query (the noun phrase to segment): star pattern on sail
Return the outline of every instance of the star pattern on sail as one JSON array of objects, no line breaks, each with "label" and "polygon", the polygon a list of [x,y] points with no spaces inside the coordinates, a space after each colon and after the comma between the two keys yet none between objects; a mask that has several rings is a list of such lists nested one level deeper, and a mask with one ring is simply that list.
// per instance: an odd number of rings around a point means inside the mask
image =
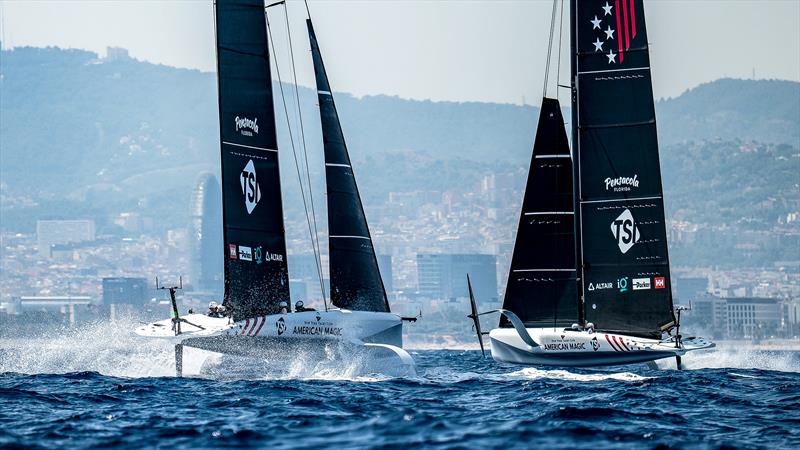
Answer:
[{"label": "star pattern on sail", "polygon": [[[632,40],[637,36],[635,0],[614,0],[613,4],[609,0],[605,0],[596,15],[589,21],[596,36],[596,40],[592,43],[594,47],[594,52],[602,52],[608,57],[608,64],[620,64],[624,62],[626,52],[630,50]],[[604,48],[605,43],[610,44]],[[614,51],[616,46],[616,54]]]}]

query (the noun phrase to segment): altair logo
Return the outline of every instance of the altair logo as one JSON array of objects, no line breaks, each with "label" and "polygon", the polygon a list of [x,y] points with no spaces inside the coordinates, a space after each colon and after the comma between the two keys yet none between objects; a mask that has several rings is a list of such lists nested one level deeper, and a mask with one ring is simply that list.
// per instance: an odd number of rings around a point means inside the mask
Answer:
[{"label": "altair logo", "polygon": [[641,236],[634,219],[629,209],[627,209],[612,222],[610,227],[613,235],[617,242],[619,248],[622,254],[627,253],[634,244],[640,241]]},{"label": "altair logo", "polygon": [[257,116],[255,119],[243,118],[236,116],[235,119],[235,123],[236,131],[243,135],[248,136],[253,136],[253,133],[258,134],[259,128],[257,122]]},{"label": "altair logo", "polygon": [[638,174],[636,174],[632,177],[625,177],[609,178],[611,177],[605,179],[605,187],[607,191],[611,190],[614,192],[620,192],[629,191],[633,188],[638,188],[639,186]]},{"label": "altair logo", "polygon": [[257,181],[255,169],[253,161],[250,160],[240,174],[240,182],[248,214],[251,214],[254,209],[261,198],[260,187]]}]

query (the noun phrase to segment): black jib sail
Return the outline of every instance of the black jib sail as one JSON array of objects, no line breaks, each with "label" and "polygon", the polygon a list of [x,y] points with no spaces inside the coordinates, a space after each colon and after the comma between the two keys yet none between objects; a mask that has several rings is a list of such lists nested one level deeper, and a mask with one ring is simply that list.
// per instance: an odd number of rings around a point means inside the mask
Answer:
[{"label": "black jib sail", "polygon": [[331,300],[334,305],[346,309],[364,311],[389,312],[389,307],[368,227],[332,94],[310,18],[307,23],[316,79],[323,137],[326,172],[328,215]]},{"label": "black jib sail", "polygon": [[575,134],[578,157],[575,170],[578,180],[578,239],[585,320],[594,323],[597,329],[658,338],[674,321],[670,284],[664,210],[646,26],[642,0],[575,1],[572,14],[573,75],[577,77],[573,105],[577,119]]},{"label": "black jib sail", "polygon": [[[503,306],[517,315],[529,327],[564,327],[578,322],[574,237],[572,164],[565,126],[558,100],[543,98],[530,167]],[[505,317],[501,315],[501,326],[511,326]]]},{"label": "black jib sail", "polygon": [[290,300],[279,174],[277,144],[264,5],[262,0],[216,0],[216,28],[218,75],[225,254],[225,290],[224,305],[230,309],[235,320],[279,312],[279,302]]}]

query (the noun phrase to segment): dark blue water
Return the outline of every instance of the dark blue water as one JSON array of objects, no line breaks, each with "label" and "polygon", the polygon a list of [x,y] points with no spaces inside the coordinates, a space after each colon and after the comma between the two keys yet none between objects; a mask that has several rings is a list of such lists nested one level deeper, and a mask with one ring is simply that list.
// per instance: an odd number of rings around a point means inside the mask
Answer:
[{"label": "dark blue water", "polygon": [[11,372],[0,373],[0,448],[106,447],[191,449],[212,447],[307,448],[429,447],[434,448],[532,448],[550,446],[557,448],[800,448],[800,358],[795,354],[763,354],[764,361],[780,361],[786,371],[736,368],[711,368],[680,371],[648,369],[642,366],[601,370],[563,370],[499,365],[473,351],[414,351],[418,367],[418,377],[390,379],[377,376],[354,379],[295,379],[226,381],[163,377],[115,377],[89,371],[60,374],[23,374]]}]

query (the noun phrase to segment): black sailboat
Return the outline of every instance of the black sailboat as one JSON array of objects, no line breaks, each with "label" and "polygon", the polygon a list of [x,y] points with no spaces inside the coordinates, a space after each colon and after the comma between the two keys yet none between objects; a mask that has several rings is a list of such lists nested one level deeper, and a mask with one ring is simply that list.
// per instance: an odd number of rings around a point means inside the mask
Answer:
[{"label": "black sailboat", "polygon": [[382,312],[390,312],[389,306],[353,170],[332,93],[311,19],[306,20],[315,73],[323,137],[328,209],[329,253],[331,302],[338,307],[352,310]]},{"label": "black sailboat", "polygon": [[490,332],[493,358],[510,362],[580,366],[634,363],[681,355],[687,351],[714,346],[703,339],[680,337],[671,294],[664,209],[647,38],[642,0],[589,1],[571,0],[570,7],[572,147],[571,160],[558,100],[543,99],[526,192],[499,327]]},{"label": "black sailboat", "polygon": [[[367,371],[409,374],[414,372],[414,361],[402,348],[402,321],[408,320],[390,312],[363,209],[317,42],[309,18],[308,27],[318,85],[327,177],[332,301],[336,309],[316,310],[299,305],[292,313],[289,287],[270,61],[268,24],[263,0],[215,0],[225,256],[225,285],[223,305],[219,308],[213,301],[208,313],[180,316],[172,289],[173,318],[139,327],[135,333],[144,336],[174,339],[176,343],[176,369],[181,374],[184,346],[241,356],[255,357],[273,368],[291,368],[295,355],[316,356],[313,366],[325,359],[354,356]],[[286,6],[284,1],[269,6]]]}]

